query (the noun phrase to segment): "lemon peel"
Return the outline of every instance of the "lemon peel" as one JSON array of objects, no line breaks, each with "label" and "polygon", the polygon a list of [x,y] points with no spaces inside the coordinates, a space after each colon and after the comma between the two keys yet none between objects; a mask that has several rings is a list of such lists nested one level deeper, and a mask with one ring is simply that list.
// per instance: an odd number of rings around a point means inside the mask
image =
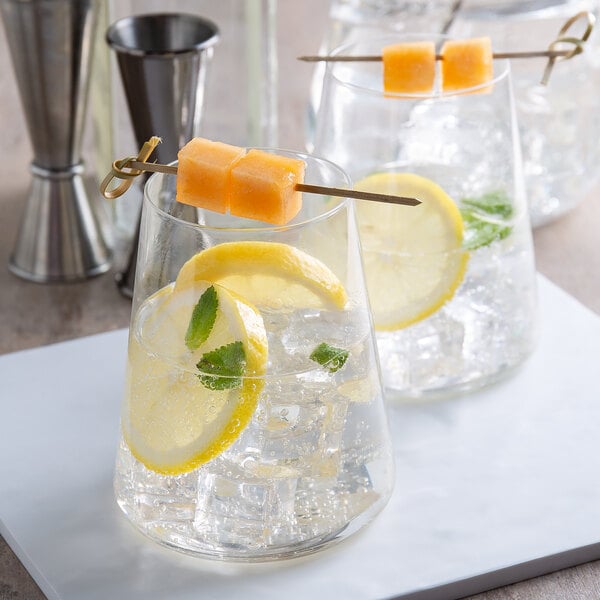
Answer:
[{"label": "lemon peel", "polygon": [[[219,285],[204,281],[198,281],[184,290],[176,290],[172,284],[158,291],[142,305],[132,331],[139,327],[139,332],[130,336],[128,373],[122,422],[123,436],[133,455],[149,469],[165,475],[176,475],[191,471],[219,455],[237,439],[254,414],[264,383],[263,378],[267,363],[267,337],[262,318],[256,308]],[[246,364],[241,386],[234,389],[210,390],[202,384],[195,366],[202,354],[232,341],[242,341]],[[184,338],[194,306],[201,294],[213,285],[218,294],[218,312],[211,334],[205,342],[192,351],[185,346]]]},{"label": "lemon peel", "polygon": [[320,306],[331,309],[343,309],[348,300],[346,290],[336,275],[321,261],[291,245],[274,242],[250,241],[224,243],[205,249],[188,260],[180,270],[175,283],[175,290],[184,289],[198,280],[218,282],[257,305],[284,305],[307,308]]},{"label": "lemon peel", "polygon": [[454,202],[438,184],[417,174],[385,172],[371,175],[358,182],[354,188],[365,191],[416,197],[423,203],[418,206],[410,207],[362,202],[357,204],[357,215],[365,265],[365,272],[375,327],[378,331],[391,331],[403,328],[423,320],[436,312],[453,297],[465,276],[469,255],[462,247],[464,225],[460,211]]}]

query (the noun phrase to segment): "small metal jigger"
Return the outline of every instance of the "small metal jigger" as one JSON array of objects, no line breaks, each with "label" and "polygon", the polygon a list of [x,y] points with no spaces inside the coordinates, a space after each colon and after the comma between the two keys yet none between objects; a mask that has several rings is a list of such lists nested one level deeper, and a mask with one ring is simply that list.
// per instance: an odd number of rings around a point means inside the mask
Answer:
[{"label": "small metal jigger", "polygon": [[[121,77],[127,100],[130,115],[138,147],[154,135],[162,137],[162,143],[156,148],[155,155],[159,162],[168,163],[177,159],[178,149],[199,133],[207,68],[220,32],[215,24],[198,16],[178,13],[136,15],[123,18],[109,27],[106,34],[107,43],[116,51]],[[139,233],[139,220],[125,271],[117,274],[117,285],[124,296],[132,297],[135,274]],[[183,211],[191,209],[182,205]]]},{"label": "small metal jigger", "polygon": [[15,247],[8,268],[19,277],[36,282],[62,282],[82,280],[110,269],[111,253],[105,242],[98,219],[91,205],[83,183],[80,149],[85,114],[91,56],[100,0],[1,0],[0,8],[34,154],[31,166],[32,181]]}]

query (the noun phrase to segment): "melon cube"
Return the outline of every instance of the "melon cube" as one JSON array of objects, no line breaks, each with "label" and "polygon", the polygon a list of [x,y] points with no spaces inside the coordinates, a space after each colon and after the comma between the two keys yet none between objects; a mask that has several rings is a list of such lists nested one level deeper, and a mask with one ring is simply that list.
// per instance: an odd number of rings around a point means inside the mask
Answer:
[{"label": "melon cube", "polygon": [[231,192],[230,213],[233,215],[253,219],[276,225],[284,225],[297,215],[302,205],[302,193],[295,190],[295,185],[304,181],[305,162],[301,160],[252,149],[234,165],[231,174]]},{"label": "melon cube", "polygon": [[383,80],[384,92],[413,94],[414,93],[427,93],[432,91],[435,78],[435,43],[423,41],[421,42],[407,42],[394,44],[384,47],[382,52],[383,62]]},{"label": "melon cube", "polygon": [[178,154],[178,168],[176,194],[176,201],[225,214],[229,209],[231,168],[245,153],[245,149],[220,142],[216,142],[202,138],[194,138],[183,147]]},{"label": "melon cube", "polygon": [[[493,57],[491,41],[489,37],[482,37],[463,40],[450,40],[445,42],[441,50],[442,60],[442,91],[457,91],[481,85],[493,80]],[[486,86],[469,93],[486,92],[491,91],[491,86]]]}]

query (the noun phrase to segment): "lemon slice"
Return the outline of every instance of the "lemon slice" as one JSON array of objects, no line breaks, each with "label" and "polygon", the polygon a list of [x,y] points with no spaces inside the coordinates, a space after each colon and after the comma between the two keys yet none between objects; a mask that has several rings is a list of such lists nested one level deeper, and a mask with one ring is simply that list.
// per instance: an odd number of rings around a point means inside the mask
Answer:
[{"label": "lemon slice", "polygon": [[243,241],[239,242],[223,243],[207,249],[195,255],[182,266],[175,283],[176,290],[184,289],[198,280],[205,280],[218,282],[259,306],[277,308],[294,307],[343,309],[348,298],[344,287],[335,274],[325,265],[317,259],[291,245],[272,242]]},{"label": "lemon slice", "polygon": [[[236,440],[253,415],[263,386],[260,376],[265,373],[267,361],[267,336],[261,316],[253,306],[220,286],[214,284],[218,303],[215,321],[208,337],[199,347],[192,351],[185,345],[185,336],[194,308],[202,294],[213,284],[205,281],[196,281],[180,291],[171,284],[150,297],[142,306],[133,324],[129,347],[129,363],[122,423],[123,435],[133,455],[148,468],[161,474],[176,475],[190,471],[217,456]],[[239,386],[232,389],[210,389],[201,382],[196,364],[205,353],[234,342],[241,342],[245,359],[244,375]]]},{"label": "lemon slice", "polygon": [[461,249],[463,236],[463,222],[459,209],[441,187],[427,178],[411,173],[386,173],[373,174],[362,180],[354,187],[358,190],[415,197],[423,202],[415,208],[374,202],[357,202],[357,214],[364,258],[367,285],[376,329],[383,331],[396,330],[420,321],[439,310],[455,293],[464,278],[469,254]]}]

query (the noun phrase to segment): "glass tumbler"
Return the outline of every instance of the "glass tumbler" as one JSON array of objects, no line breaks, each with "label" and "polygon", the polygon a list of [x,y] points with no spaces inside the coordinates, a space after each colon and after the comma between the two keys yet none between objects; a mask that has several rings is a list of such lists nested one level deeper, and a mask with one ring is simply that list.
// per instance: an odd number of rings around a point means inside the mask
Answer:
[{"label": "glass tumbler", "polygon": [[[473,389],[492,382],[521,363],[534,347],[536,314],[535,270],[529,220],[525,202],[523,175],[509,64],[505,61],[494,61],[494,80],[488,85],[445,93],[438,88],[429,94],[410,96],[384,93],[381,62],[328,62],[317,122],[315,152],[339,164],[349,173],[356,186],[369,191],[411,194],[424,201],[421,206],[409,207],[363,202],[357,202],[357,216],[385,386],[397,396],[410,397],[432,396]],[[379,55],[384,46],[404,40],[433,40],[439,47],[444,37],[428,35],[380,37],[343,46],[331,53],[336,56]]]},{"label": "glass tumbler", "polygon": [[[148,180],[145,190],[129,343],[128,362],[115,481],[116,501],[132,523],[150,538],[180,551],[224,560],[265,561],[302,555],[347,537],[370,521],[385,505],[393,488],[394,469],[374,336],[366,292],[353,207],[350,200],[304,194],[302,211],[287,226],[276,226],[199,209],[193,218],[177,209],[175,175],[155,174]],[[330,186],[349,186],[343,170],[323,159],[277,151],[306,162],[306,183]]]}]

